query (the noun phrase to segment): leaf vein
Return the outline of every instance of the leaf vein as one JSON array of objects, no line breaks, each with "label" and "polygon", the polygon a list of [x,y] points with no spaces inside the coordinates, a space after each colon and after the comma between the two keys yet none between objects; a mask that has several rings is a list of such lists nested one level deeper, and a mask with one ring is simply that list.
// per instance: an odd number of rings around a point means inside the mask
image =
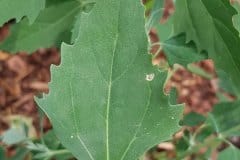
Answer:
[{"label": "leaf vein", "polygon": [[[71,106],[73,113],[74,127],[77,137],[77,138],[80,142],[81,144],[84,148],[91,160],[95,160],[94,159],[92,155],[84,142],[81,138],[80,135],[79,128],[77,124],[77,120],[76,115],[75,106],[74,108],[75,105],[73,93],[72,81],[70,81],[69,84],[70,90],[71,102]],[[71,58],[71,78],[72,80],[74,66],[73,59],[72,57],[74,56],[70,56]]]},{"label": "leaf vein", "polygon": [[148,103],[147,101],[146,107],[144,113],[145,114],[143,114],[139,124],[133,137],[129,143],[120,160],[124,160],[124,159],[127,154],[127,153],[130,149],[132,145],[135,141],[137,139],[137,135],[139,132],[140,128],[141,128],[145,118],[148,110],[149,110],[150,106],[150,101],[152,93],[152,90],[149,83],[148,84],[149,90]]}]

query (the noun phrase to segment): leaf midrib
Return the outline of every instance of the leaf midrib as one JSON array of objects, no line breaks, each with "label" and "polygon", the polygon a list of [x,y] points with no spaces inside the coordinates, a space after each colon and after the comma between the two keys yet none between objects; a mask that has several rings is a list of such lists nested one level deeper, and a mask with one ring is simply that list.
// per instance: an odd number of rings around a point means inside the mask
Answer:
[{"label": "leaf midrib", "polygon": [[114,40],[113,48],[113,52],[111,61],[110,70],[109,81],[108,88],[107,101],[106,118],[106,150],[107,156],[106,154],[107,160],[109,160],[110,153],[109,152],[109,117],[110,107],[110,103],[112,91],[112,84],[113,70],[114,60],[117,46],[118,42],[119,35],[117,34],[119,33],[117,33]]},{"label": "leaf midrib", "polygon": [[113,73],[114,60],[118,43],[119,37],[119,28],[120,12],[121,4],[121,0],[119,0],[118,14],[117,21],[117,27],[116,31],[117,33],[115,35],[113,44],[113,48],[111,62],[110,69],[109,82],[108,87],[107,100],[106,117],[106,160],[110,160],[109,143],[109,117],[110,107],[112,91]]}]

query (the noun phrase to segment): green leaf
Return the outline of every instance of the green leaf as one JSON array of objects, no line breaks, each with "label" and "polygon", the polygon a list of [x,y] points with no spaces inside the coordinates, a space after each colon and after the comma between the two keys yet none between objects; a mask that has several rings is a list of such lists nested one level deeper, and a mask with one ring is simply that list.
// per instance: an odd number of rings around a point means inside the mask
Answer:
[{"label": "green leaf", "polygon": [[180,124],[185,126],[189,126],[191,127],[199,125],[203,123],[206,119],[203,115],[198,114],[194,112],[192,112],[188,114],[183,117],[183,120],[181,120]]},{"label": "green leaf", "polygon": [[152,0],[148,7],[151,6],[150,13],[150,14],[147,18],[146,27],[147,31],[148,31],[153,28],[156,29],[158,37],[159,37],[161,41],[165,41],[165,40],[169,39],[173,31],[173,22],[172,17],[168,18],[169,19],[164,22],[159,23],[161,22],[160,21],[163,17],[165,1],[163,0]]},{"label": "green leaf", "polygon": [[186,45],[185,35],[178,35],[180,36],[173,37],[161,43],[160,43],[162,48],[164,52],[167,57],[168,63],[172,66],[177,63],[182,65],[185,66],[190,63],[202,60],[206,58],[208,56],[204,53],[200,53],[202,54],[197,53],[197,51],[194,44],[191,42],[187,44]]},{"label": "green leaf", "polygon": [[232,146],[224,150],[218,154],[218,160],[239,160],[240,158],[240,151],[239,149]]},{"label": "green leaf", "polygon": [[200,76],[202,77],[210,80],[214,78],[214,74],[209,73],[199,66],[198,66],[195,64],[189,64],[188,63],[187,68],[190,72]]},{"label": "green leaf", "polygon": [[0,49],[15,53],[19,51],[26,51],[30,53],[40,48],[46,48],[50,47],[55,46],[59,47],[62,42],[66,42],[70,43],[71,39],[71,32],[75,19],[76,15],[80,12],[81,6],[79,2],[75,0],[70,0],[66,1],[62,1],[54,5],[53,4],[49,5],[46,9],[41,12],[39,16],[33,24],[29,26],[27,19],[24,20],[18,24],[12,26],[11,31],[11,35],[0,45]]},{"label": "green leaf", "polygon": [[189,139],[187,139],[184,137],[183,137],[177,141],[175,145],[176,145],[177,156],[178,155],[182,153],[182,152],[186,152],[186,151],[189,147],[190,143],[189,145]]},{"label": "green leaf", "polygon": [[18,22],[25,16],[27,16],[29,20],[30,24],[32,24],[38,15],[41,9],[42,10],[45,6],[45,0],[5,0],[0,0],[0,26],[1,26],[5,23],[11,19],[15,18],[17,21]]},{"label": "green leaf", "polygon": [[53,150],[58,149],[61,144],[59,140],[57,138],[53,130],[48,131],[46,134],[43,135],[44,142],[45,144],[48,148]]},{"label": "green leaf", "polygon": [[233,26],[232,17],[236,12],[230,4],[228,0],[180,0],[176,2],[176,10],[174,18],[174,34],[186,33],[187,37],[187,42],[193,40],[196,44],[199,51],[203,50],[208,52],[208,57],[214,60],[216,68],[224,70],[230,77],[234,83],[238,91],[238,95],[240,95],[240,59],[239,55],[240,45],[239,33],[237,31]]},{"label": "green leaf", "polygon": [[79,14],[75,17],[76,19],[76,20],[73,27],[72,32],[71,42],[74,43],[75,41],[75,39],[76,41],[79,34],[79,30],[81,22],[80,24],[81,16],[81,14]]},{"label": "green leaf", "polygon": [[1,139],[2,142],[8,145],[12,145],[22,142],[27,139],[27,127],[25,123],[20,121],[21,122],[14,122],[11,127],[11,128],[4,132],[0,139]]},{"label": "green leaf", "polygon": [[160,19],[162,18],[164,9],[164,0],[155,0],[151,3],[153,3],[152,8],[150,12],[150,14],[148,18],[146,23],[146,27],[148,31],[154,26],[160,23]]},{"label": "green leaf", "polygon": [[3,147],[0,146],[0,158],[1,160],[5,160],[6,159],[5,155],[5,151]]},{"label": "green leaf", "polygon": [[238,137],[240,134],[240,106],[240,101],[235,101],[237,102],[225,102],[215,105],[215,106],[212,112],[208,114],[208,116],[207,123],[211,125],[217,133],[218,133],[226,137],[233,136],[237,135]]},{"label": "green leaf", "polygon": [[158,38],[159,36],[160,41],[164,41],[170,39],[171,35],[172,37],[173,31],[173,20],[172,16],[170,17],[164,22],[161,22],[161,24],[159,19],[158,23],[152,28],[155,28],[157,32]]},{"label": "green leaf", "polygon": [[[203,127],[200,132],[196,135],[196,140],[199,142],[203,143],[208,141],[207,138],[211,136],[216,132],[214,130],[211,126],[208,125],[204,126],[200,126]],[[204,123],[203,125],[205,125]]]},{"label": "green leaf", "polygon": [[52,81],[50,84],[50,94],[44,95],[42,100],[37,100],[38,103],[48,116],[53,124],[56,134],[64,145],[79,159],[90,160],[113,160],[117,159],[124,160],[131,160],[136,159],[142,155],[146,150],[162,141],[169,139],[173,133],[179,129],[178,122],[182,109],[181,105],[177,106],[170,106],[168,102],[168,97],[163,94],[163,85],[166,78],[166,73],[161,73],[154,68],[151,63],[151,58],[147,51],[148,45],[144,25],[144,10],[139,1],[133,0],[107,0],[97,3],[89,14],[83,14],[81,17],[79,34],[78,38],[73,46],[67,45],[62,45],[62,62],[60,66],[52,68]]},{"label": "green leaf", "polygon": [[233,7],[237,10],[238,14],[234,15],[233,18],[233,22],[234,26],[238,31],[239,33],[240,31],[240,5],[239,1],[234,1],[232,5],[233,5]]},{"label": "green leaf", "polygon": [[13,145],[21,142],[25,140],[26,140],[27,137],[26,136],[25,132],[20,128],[14,128],[10,129],[3,134],[2,138],[2,142],[8,145]]},{"label": "green leaf", "polygon": [[223,72],[225,71],[219,70],[218,69],[217,74],[219,78],[219,84],[218,82],[219,88],[220,88],[229,93],[233,95],[236,95],[237,93],[237,92],[236,88],[235,88],[233,83],[231,79],[228,77],[227,73]]}]

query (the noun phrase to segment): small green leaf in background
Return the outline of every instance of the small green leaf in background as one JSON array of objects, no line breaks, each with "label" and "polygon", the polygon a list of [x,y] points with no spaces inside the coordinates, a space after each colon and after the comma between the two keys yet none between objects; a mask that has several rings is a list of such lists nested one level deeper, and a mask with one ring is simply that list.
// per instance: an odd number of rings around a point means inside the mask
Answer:
[{"label": "small green leaf in background", "polygon": [[56,136],[53,130],[51,130],[49,131],[43,135],[44,145],[48,147],[47,148],[51,151],[55,152],[55,155],[53,157],[54,159],[59,160],[64,160],[73,158],[73,155],[63,147],[61,143]]},{"label": "small green leaf in background", "polygon": [[206,117],[204,117],[204,116],[194,112],[190,112],[192,113],[189,113],[183,117],[184,118],[180,121],[180,125],[185,126],[191,126],[189,127],[197,126],[203,123],[204,123],[205,119],[206,121]]},{"label": "small green leaf in background", "polygon": [[226,92],[231,94],[233,95],[237,95],[237,93],[236,88],[235,88],[233,83],[231,79],[228,75],[228,74],[221,70],[218,70],[216,71],[219,78],[219,84],[218,82],[219,88],[220,88]]},{"label": "small green leaf in background", "polygon": [[239,100],[234,102],[225,102],[215,105],[213,111],[208,114],[207,124],[211,125],[213,127],[215,131],[225,137],[234,136],[239,136],[240,134],[240,106],[239,108],[240,104]]},{"label": "small green leaf in background", "polygon": [[97,2],[91,12],[82,14],[79,27],[79,36],[73,45],[63,45],[61,50],[62,58],[62,62],[60,66],[52,68],[52,81],[50,84],[50,93],[37,100],[38,104],[48,115],[54,127],[56,134],[61,141],[78,159],[91,160],[131,160],[139,158],[146,151],[160,142],[170,139],[172,134],[179,129],[178,123],[180,115],[182,114],[182,105],[169,106],[168,98],[163,92],[163,85],[167,77],[166,73],[160,73],[157,69],[152,66],[151,57],[147,51],[148,46],[147,37],[145,31],[144,10],[139,1],[133,0],[104,0],[106,1]]},{"label": "small green leaf in background", "polygon": [[233,27],[232,16],[238,13],[234,9],[230,4],[229,0],[180,0],[176,2],[176,10],[174,16],[174,34],[176,35],[186,33],[186,42],[195,41],[198,51],[204,51],[208,52],[208,57],[214,60],[216,68],[224,70],[230,77],[238,91],[238,95],[240,95],[240,58],[239,54],[240,46],[240,40],[238,31]]},{"label": "small green leaf in background", "polygon": [[190,72],[200,76],[209,80],[213,79],[214,77],[214,75],[210,73],[209,73],[199,66],[198,66],[195,64],[188,64],[187,67],[188,71],[190,71]]},{"label": "small green leaf in background", "polygon": [[176,156],[178,157],[186,152],[189,148],[191,144],[190,143],[191,134],[190,133],[188,130],[184,130],[183,133],[182,137],[175,142],[176,152],[177,155]]},{"label": "small green leaf in background", "polygon": [[159,37],[160,41],[164,41],[170,39],[173,34],[173,17],[171,16],[165,21],[160,23],[160,19],[159,22],[159,23],[152,28],[155,28],[156,29],[158,37]]},{"label": "small green leaf in background", "polygon": [[177,141],[175,147],[176,145],[176,150],[178,153],[179,155],[181,152],[185,152],[189,147],[189,139],[187,139],[183,137]]},{"label": "small green leaf in background", "polygon": [[5,160],[5,152],[4,148],[0,146],[0,158],[1,160]]},{"label": "small green leaf in background", "polygon": [[240,151],[239,149],[232,146],[229,147],[218,154],[218,159],[216,160],[239,160],[240,158]]},{"label": "small green leaf in background", "polygon": [[48,148],[53,149],[57,149],[59,148],[61,144],[59,140],[57,138],[53,130],[48,131],[45,135],[44,133],[43,137],[45,145],[49,146],[48,147]]},{"label": "small green leaf in background", "polygon": [[167,57],[168,63],[172,66],[177,63],[182,65],[185,66],[190,63],[199,61],[203,60],[207,58],[207,55],[203,53],[197,53],[197,51],[195,45],[191,42],[187,44],[185,43],[186,41],[185,35],[178,35],[180,36],[173,37],[165,41],[160,43],[161,46],[164,52]]},{"label": "small green leaf in background", "polygon": [[196,139],[197,141],[202,143],[210,136],[215,133],[214,129],[210,126],[199,126],[204,128],[201,128],[200,132],[196,135]]},{"label": "small green leaf in background", "polygon": [[45,5],[45,0],[0,0],[0,27],[5,23],[12,19],[16,19],[18,23],[25,15],[27,17],[30,23],[31,24],[32,24],[38,15],[40,11],[40,10],[44,9]]},{"label": "small green leaf in background", "polygon": [[9,129],[4,132],[0,137],[0,140],[4,143],[8,145],[13,145],[21,143],[28,139],[36,137],[36,134],[35,129],[33,126],[32,119],[28,117],[25,117],[21,115],[10,115],[12,116],[8,116],[9,123],[10,125]]},{"label": "small green leaf in background", "polygon": [[234,27],[238,30],[239,33],[240,31],[240,5],[239,1],[233,1],[232,3],[234,4],[232,4],[235,9],[237,10],[238,14],[234,15],[233,18],[233,23]]},{"label": "small green leaf in background", "polygon": [[10,129],[9,129],[3,133],[1,137],[0,138],[0,139],[4,144],[11,145],[17,144],[21,142],[22,142],[27,139],[28,131],[27,126],[24,122],[18,121],[16,121],[12,123]]},{"label": "small green leaf in background", "polygon": [[[12,26],[11,29],[10,36],[6,39],[0,45],[0,49],[13,53],[21,51],[26,51],[30,53],[40,48],[46,48],[50,47],[55,46],[59,47],[63,41],[69,43],[71,42],[71,31],[75,22],[77,14],[80,17],[81,5],[78,1],[74,0],[70,0],[66,1],[63,1],[55,3],[51,3],[41,12],[39,16],[33,24],[29,26],[27,19],[25,19],[19,23]],[[46,0],[51,1],[53,0]]]},{"label": "small green leaf in background", "polygon": [[26,138],[26,134],[22,127],[18,127],[20,128],[14,128],[10,129],[3,134],[2,137],[2,142],[8,145],[11,145],[19,143],[25,140],[26,140],[27,136]]}]

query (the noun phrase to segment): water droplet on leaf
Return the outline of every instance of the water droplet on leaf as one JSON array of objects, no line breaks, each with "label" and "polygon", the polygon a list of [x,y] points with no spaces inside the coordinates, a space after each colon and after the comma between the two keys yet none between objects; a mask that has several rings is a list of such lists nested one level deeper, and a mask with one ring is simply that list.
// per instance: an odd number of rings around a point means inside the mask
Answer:
[{"label": "water droplet on leaf", "polygon": [[148,81],[152,81],[154,79],[155,75],[156,74],[153,73],[146,75],[146,80]]}]

